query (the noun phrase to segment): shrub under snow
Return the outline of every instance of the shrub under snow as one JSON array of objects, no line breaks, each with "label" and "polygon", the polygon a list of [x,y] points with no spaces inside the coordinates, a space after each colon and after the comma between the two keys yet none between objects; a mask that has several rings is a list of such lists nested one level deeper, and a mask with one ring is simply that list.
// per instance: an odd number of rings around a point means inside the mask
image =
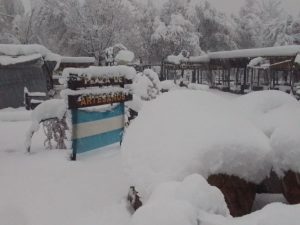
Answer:
[{"label": "shrub under snow", "polygon": [[153,70],[147,69],[142,73],[137,74],[132,85],[132,87],[134,94],[138,95],[143,100],[151,100],[156,98],[160,93],[161,88],[160,87],[160,81],[157,74]]},{"label": "shrub under snow", "polygon": [[153,187],[160,183],[171,180],[180,180],[193,173],[199,173],[207,178],[209,175],[222,173],[230,175],[235,175],[252,182],[259,183],[270,173],[270,166],[265,157],[270,151],[269,141],[265,135],[250,123],[232,110],[233,106],[227,101],[208,92],[182,90],[166,93],[157,99],[146,104],[140,112],[138,117],[128,129],[124,137],[122,149],[128,165],[129,172],[138,190],[146,197],[152,192]]}]

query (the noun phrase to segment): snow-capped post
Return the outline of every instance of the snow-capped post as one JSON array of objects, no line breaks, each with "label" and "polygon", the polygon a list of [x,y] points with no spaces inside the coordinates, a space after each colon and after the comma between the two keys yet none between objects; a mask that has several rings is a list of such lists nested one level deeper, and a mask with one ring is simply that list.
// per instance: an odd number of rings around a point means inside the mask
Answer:
[{"label": "snow-capped post", "polygon": [[[68,88],[62,94],[68,103],[70,122],[72,125],[72,154],[71,159],[75,161],[78,154],[94,150],[109,145],[120,142],[121,144],[123,132],[125,125],[125,109],[124,102],[132,100],[132,95],[129,90],[128,85],[132,83],[132,79],[135,75],[136,71],[132,68],[125,66],[112,66],[110,67],[91,67],[83,69],[79,69],[69,68],[64,70],[63,75],[63,81]],[[89,108],[95,106],[103,106],[100,108]]]}]

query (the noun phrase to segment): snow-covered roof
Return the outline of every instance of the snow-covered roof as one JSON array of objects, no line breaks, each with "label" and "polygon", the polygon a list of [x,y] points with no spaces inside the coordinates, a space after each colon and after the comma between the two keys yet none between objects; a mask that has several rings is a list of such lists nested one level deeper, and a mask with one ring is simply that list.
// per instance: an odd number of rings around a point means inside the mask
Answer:
[{"label": "snow-covered roof", "polygon": [[84,63],[90,63],[92,64],[96,62],[94,61],[96,61],[94,57],[71,57],[63,56],[61,59],[61,63],[79,63],[77,64]]},{"label": "snow-covered roof", "polygon": [[42,55],[40,54],[34,54],[30,55],[15,57],[3,55],[0,55],[0,66],[5,66],[18,64],[23,63],[34,61],[42,58]]},{"label": "snow-covered roof", "polygon": [[[274,57],[279,56],[277,57],[284,56],[282,57],[289,56],[294,56],[298,54],[300,54],[300,45],[291,45],[289,46],[283,46],[263,48],[245,49],[227,51],[211,52],[203,55],[186,58],[181,55],[176,56],[172,55],[167,57],[167,62],[175,64],[186,63],[188,62],[193,63],[207,63],[211,61],[209,60],[216,59],[228,59],[245,58]],[[296,63],[300,64],[300,56],[297,56],[295,63],[296,61]]]},{"label": "snow-covered roof", "polygon": [[241,58],[247,58],[262,57],[283,56],[293,56],[298,55],[296,54],[300,52],[300,45],[289,45],[291,46],[286,46],[270,47],[266,48],[246,49],[229,51],[225,51],[215,52],[208,53],[210,59],[220,59]]},{"label": "snow-covered roof", "polygon": [[53,61],[60,62],[61,58],[59,55],[53,53],[42,45],[34,44],[27,45],[17,44],[0,44],[0,55],[15,57],[22,56],[27,56],[36,54],[40,54],[45,60],[49,61]]}]

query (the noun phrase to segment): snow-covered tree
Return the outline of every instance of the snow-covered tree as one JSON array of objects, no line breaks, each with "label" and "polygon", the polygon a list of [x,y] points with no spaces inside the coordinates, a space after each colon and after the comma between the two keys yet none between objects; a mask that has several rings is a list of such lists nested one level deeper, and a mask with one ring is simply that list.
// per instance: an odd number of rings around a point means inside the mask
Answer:
[{"label": "snow-covered tree", "polygon": [[245,5],[241,7],[238,17],[234,17],[234,19],[236,23],[236,30],[238,37],[237,41],[240,48],[246,48],[261,47],[262,45],[262,37],[263,23],[260,16],[259,3],[255,0],[246,0]]},{"label": "snow-covered tree", "polygon": [[0,43],[19,43],[18,39],[17,38],[14,34],[14,29],[15,19],[19,17],[24,14],[24,8],[21,1],[19,0],[13,0],[15,1],[7,0],[0,0]]},{"label": "snow-covered tree", "polygon": [[291,31],[293,39],[293,43],[296,44],[300,45],[300,13],[299,16],[294,20],[292,25],[291,27]]},{"label": "snow-covered tree", "polygon": [[166,24],[158,18],[156,18],[155,25],[156,28],[152,36],[153,46],[156,50],[157,57],[162,60],[169,55],[174,54],[179,54],[182,50],[186,50],[196,55],[200,53],[201,49],[199,43],[199,34],[195,30],[194,26],[190,21],[186,19],[180,14],[172,14],[171,19],[169,24]]},{"label": "snow-covered tree", "polygon": [[187,5],[186,4],[187,9],[186,10],[187,16],[195,27],[196,31],[199,35],[199,43],[201,47],[204,51],[208,51],[227,50],[234,49],[237,47],[235,42],[234,35],[230,22],[224,14],[219,12],[210,5],[207,1],[203,2],[199,1],[189,1]]}]

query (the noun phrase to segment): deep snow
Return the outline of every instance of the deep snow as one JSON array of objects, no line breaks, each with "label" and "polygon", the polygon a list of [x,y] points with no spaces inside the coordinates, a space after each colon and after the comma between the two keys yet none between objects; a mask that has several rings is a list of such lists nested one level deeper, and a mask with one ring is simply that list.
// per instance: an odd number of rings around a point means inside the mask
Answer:
[{"label": "deep snow", "polygon": [[[102,150],[79,156],[79,161],[73,162],[69,161],[70,150],[45,150],[43,143],[44,136],[41,130],[33,136],[32,154],[27,154],[24,145],[26,133],[31,124],[29,112],[22,109],[6,109],[0,111],[0,225],[51,225],[55,224],[74,225],[91,224],[108,225],[133,225],[140,224],[138,219],[131,218],[125,199],[129,186],[134,184],[124,168],[123,156],[118,145],[110,146]],[[203,225],[298,225],[300,218],[300,205],[288,206],[276,203],[245,217],[234,219],[223,214],[214,216],[218,207],[222,208],[222,203],[209,205],[210,201],[220,199],[220,195],[210,191],[204,191],[202,195],[198,188],[192,189],[198,185],[185,185],[184,176],[176,181],[172,179],[166,181],[180,190],[175,191],[176,196],[171,202],[166,198],[161,197],[163,191],[154,192],[152,198],[164,199],[162,201],[154,200],[148,204],[146,196],[142,195],[142,200],[145,204],[145,208],[140,209],[146,213],[146,219],[143,215],[139,218],[144,221],[149,217],[149,221],[159,221],[164,218],[167,222],[155,225],[165,225],[172,220],[172,216],[178,214],[178,218],[174,216],[172,225],[176,224],[197,224],[197,220]],[[209,117],[213,117],[210,122],[217,125],[225,125],[218,116],[232,110],[227,108],[236,107],[234,102],[238,101],[236,95],[210,90],[215,96],[211,96],[211,101],[225,102],[226,108],[223,103],[219,106],[212,103],[203,104],[201,109],[206,111],[209,116],[200,121],[206,121]],[[292,127],[284,126],[289,123],[282,123],[272,132],[271,140],[278,136],[284,140],[288,138],[297,138],[297,133],[293,136],[288,135]],[[255,211],[267,203],[275,201],[284,201],[283,196],[267,197],[259,195],[256,200]],[[249,128],[249,122],[252,131],[257,131],[251,136],[261,139],[262,132],[259,124],[255,123],[257,119],[246,116],[250,121],[241,123]],[[154,103],[143,102],[142,111],[150,110],[144,114],[158,112],[162,109],[151,109],[149,105]],[[288,112],[295,113],[296,105],[293,100],[287,100],[292,102],[283,107]],[[188,118],[195,115],[194,108],[190,107],[180,111],[189,110]],[[179,104],[183,107],[187,105],[179,96],[174,102]],[[218,114],[210,114],[208,106],[219,110]],[[288,152],[298,152],[294,146],[299,146],[295,141]],[[178,117],[173,121],[180,124],[184,123],[184,118]],[[183,131],[177,129],[173,137],[174,141]],[[174,110],[170,116],[173,117],[179,113],[174,111],[175,106],[171,104],[170,110]],[[163,131],[154,128],[150,136],[157,134]],[[275,160],[278,151],[272,151],[272,156]],[[278,164],[280,171],[287,164]],[[272,147],[276,149],[276,142],[271,141]],[[195,191],[195,198],[188,194],[194,191]],[[237,120],[241,122],[244,118],[237,116]],[[154,127],[156,124],[147,124],[147,127]],[[257,116],[259,117],[263,114],[258,110]],[[162,153],[160,161],[163,162],[164,157]],[[239,137],[248,134],[248,130]],[[280,143],[286,147],[286,141]],[[276,104],[282,112],[281,105]],[[279,151],[280,158],[284,152]],[[196,100],[192,96],[189,101]],[[215,138],[221,141],[226,139]],[[207,92],[204,96],[211,95]],[[183,148],[183,153],[188,151]],[[259,108],[254,104],[253,108]],[[205,129],[206,125],[200,128]],[[170,161],[175,157],[171,156]],[[196,96],[198,91],[194,91]],[[192,140],[192,136],[187,141]]]}]

